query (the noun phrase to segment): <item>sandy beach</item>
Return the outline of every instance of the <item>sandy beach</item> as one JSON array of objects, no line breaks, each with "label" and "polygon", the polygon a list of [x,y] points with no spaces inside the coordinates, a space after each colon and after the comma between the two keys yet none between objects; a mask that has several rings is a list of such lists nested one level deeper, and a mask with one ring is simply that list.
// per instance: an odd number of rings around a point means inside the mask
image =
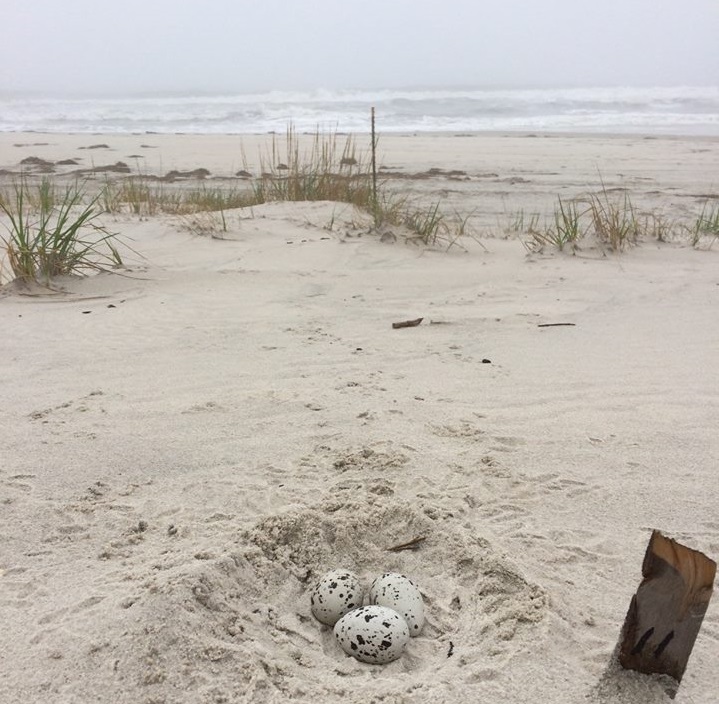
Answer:
[{"label": "sandy beach", "polygon": [[[380,136],[381,173],[391,189],[468,218],[475,237],[448,249],[374,235],[351,205],[324,202],[274,203],[226,212],[228,228],[216,236],[195,234],[175,215],[106,214],[104,222],[127,246],[121,271],[56,281],[52,290],[0,288],[0,425],[3,437],[0,476],[0,700],[4,703],[212,704],[249,702],[437,703],[459,701],[561,704],[660,704],[671,701],[659,679],[613,669],[612,657],[653,528],[716,560],[719,555],[719,375],[719,242],[647,239],[619,254],[588,245],[575,253],[527,247],[527,238],[511,229],[518,218],[549,217],[556,201],[599,190],[630,196],[639,213],[688,223],[719,198],[719,138],[502,134]],[[255,170],[268,136],[2,134],[0,138],[0,185],[9,185],[23,171],[69,183],[79,170],[96,185],[126,175],[96,168],[124,163],[132,173],[156,176],[205,168],[207,187],[242,186],[241,169]],[[408,574],[421,588],[428,618],[423,631],[396,662],[377,667],[349,659],[310,611],[309,594],[319,575],[341,566],[357,573],[365,584],[387,570]],[[715,593],[675,700],[678,704],[713,704],[719,695],[719,600]],[[393,329],[392,323],[418,318],[417,327]],[[46,162],[45,170],[21,164],[30,157]],[[387,549],[420,538],[415,550]]]}]

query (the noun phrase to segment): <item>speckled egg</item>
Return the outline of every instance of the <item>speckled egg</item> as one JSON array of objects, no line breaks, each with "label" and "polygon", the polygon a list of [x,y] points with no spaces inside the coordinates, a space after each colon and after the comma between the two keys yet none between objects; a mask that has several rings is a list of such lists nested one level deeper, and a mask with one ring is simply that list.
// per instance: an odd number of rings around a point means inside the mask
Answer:
[{"label": "speckled egg", "polygon": [[424,604],[419,588],[406,576],[396,573],[386,573],[374,580],[370,588],[369,597],[370,604],[384,606],[396,611],[406,620],[411,636],[417,636],[421,631],[424,621]]},{"label": "speckled egg", "polygon": [[409,639],[409,630],[406,622],[395,610],[382,606],[370,605],[351,611],[344,616],[334,625],[334,634],[344,652],[360,661],[373,664],[384,664],[398,659],[402,654]]},{"label": "speckled egg", "polygon": [[333,625],[343,616],[352,610],[362,606],[364,595],[361,585],[357,576],[349,571],[340,569],[326,573],[317,583],[311,592],[311,612],[321,622],[327,625]]}]

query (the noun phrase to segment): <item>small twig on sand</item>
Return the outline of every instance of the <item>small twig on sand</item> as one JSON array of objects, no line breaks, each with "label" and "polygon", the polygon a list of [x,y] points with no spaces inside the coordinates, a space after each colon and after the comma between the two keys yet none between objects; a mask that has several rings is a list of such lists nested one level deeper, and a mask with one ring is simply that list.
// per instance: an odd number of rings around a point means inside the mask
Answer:
[{"label": "small twig on sand", "polygon": [[418,326],[422,322],[423,318],[421,316],[420,318],[394,323],[392,323],[392,328],[395,329]]},{"label": "small twig on sand", "polygon": [[426,539],[426,536],[418,536],[407,542],[400,544],[387,548],[388,551],[397,552],[408,550],[417,550]]}]

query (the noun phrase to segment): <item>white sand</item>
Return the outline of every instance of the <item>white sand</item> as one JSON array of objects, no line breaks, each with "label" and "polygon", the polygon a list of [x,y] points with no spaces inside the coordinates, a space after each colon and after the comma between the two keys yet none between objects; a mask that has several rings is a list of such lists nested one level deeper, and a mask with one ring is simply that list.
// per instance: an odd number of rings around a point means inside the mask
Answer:
[{"label": "white sand", "polygon": [[[27,295],[8,288],[0,300],[2,326],[0,508],[0,699],[4,703],[387,702],[620,703],[670,701],[656,680],[628,673],[606,673],[654,527],[716,559],[719,554],[719,374],[719,250],[647,242],[619,256],[597,253],[529,255],[518,239],[491,239],[450,253],[379,240],[355,228],[360,218],[342,205],[316,203],[270,205],[228,214],[231,230],[221,239],[192,236],[170,217],[109,221],[143,258],[129,254],[127,272],[59,282],[65,293]],[[418,198],[442,198],[475,215],[480,231],[518,209],[545,211],[558,196],[605,182],[628,188],[633,199],[680,218],[697,209],[702,196],[717,193],[719,140],[682,138],[383,137],[384,164],[411,174],[434,168],[465,170],[470,181],[440,177],[402,182]],[[428,623],[399,661],[380,668],[349,660],[310,613],[309,592],[314,578],[334,567],[350,567],[366,581],[386,570],[406,572],[423,588]],[[84,154],[76,147],[105,141],[115,151],[95,163],[113,163],[147,143],[157,145],[148,173],[203,167],[220,176],[242,168],[231,137],[0,135],[0,168],[14,170],[26,155],[56,160]],[[675,702],[712,704],[719,690],[719,600],[714,596]],[[387,547],[425,535],[417,551],[387,552]],[[421,326],[393,331],[391,323],[423,316]],[[575,327],[537,327],[561,321]]]}]

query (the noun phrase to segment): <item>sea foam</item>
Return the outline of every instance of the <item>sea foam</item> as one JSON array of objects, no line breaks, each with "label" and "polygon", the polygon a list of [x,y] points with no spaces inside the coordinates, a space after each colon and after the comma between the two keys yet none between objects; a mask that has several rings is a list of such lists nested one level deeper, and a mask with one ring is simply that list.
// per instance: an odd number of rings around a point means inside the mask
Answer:
[{"label": "sea foam", "polygon": [[264,133],[285,130],[290,122],[300,132],[322,129],[365,133],[369,128],[370,107],[376,107],[379,128],[385,132],[464,132],[491,131],[574,132],[719,135],[719,87],[709,87],[645,88],[597,88],[502,90],[468,89],[280,92],[244,94],[70,98],[0,95],[0,131],[21,131],[85,133]]}]

